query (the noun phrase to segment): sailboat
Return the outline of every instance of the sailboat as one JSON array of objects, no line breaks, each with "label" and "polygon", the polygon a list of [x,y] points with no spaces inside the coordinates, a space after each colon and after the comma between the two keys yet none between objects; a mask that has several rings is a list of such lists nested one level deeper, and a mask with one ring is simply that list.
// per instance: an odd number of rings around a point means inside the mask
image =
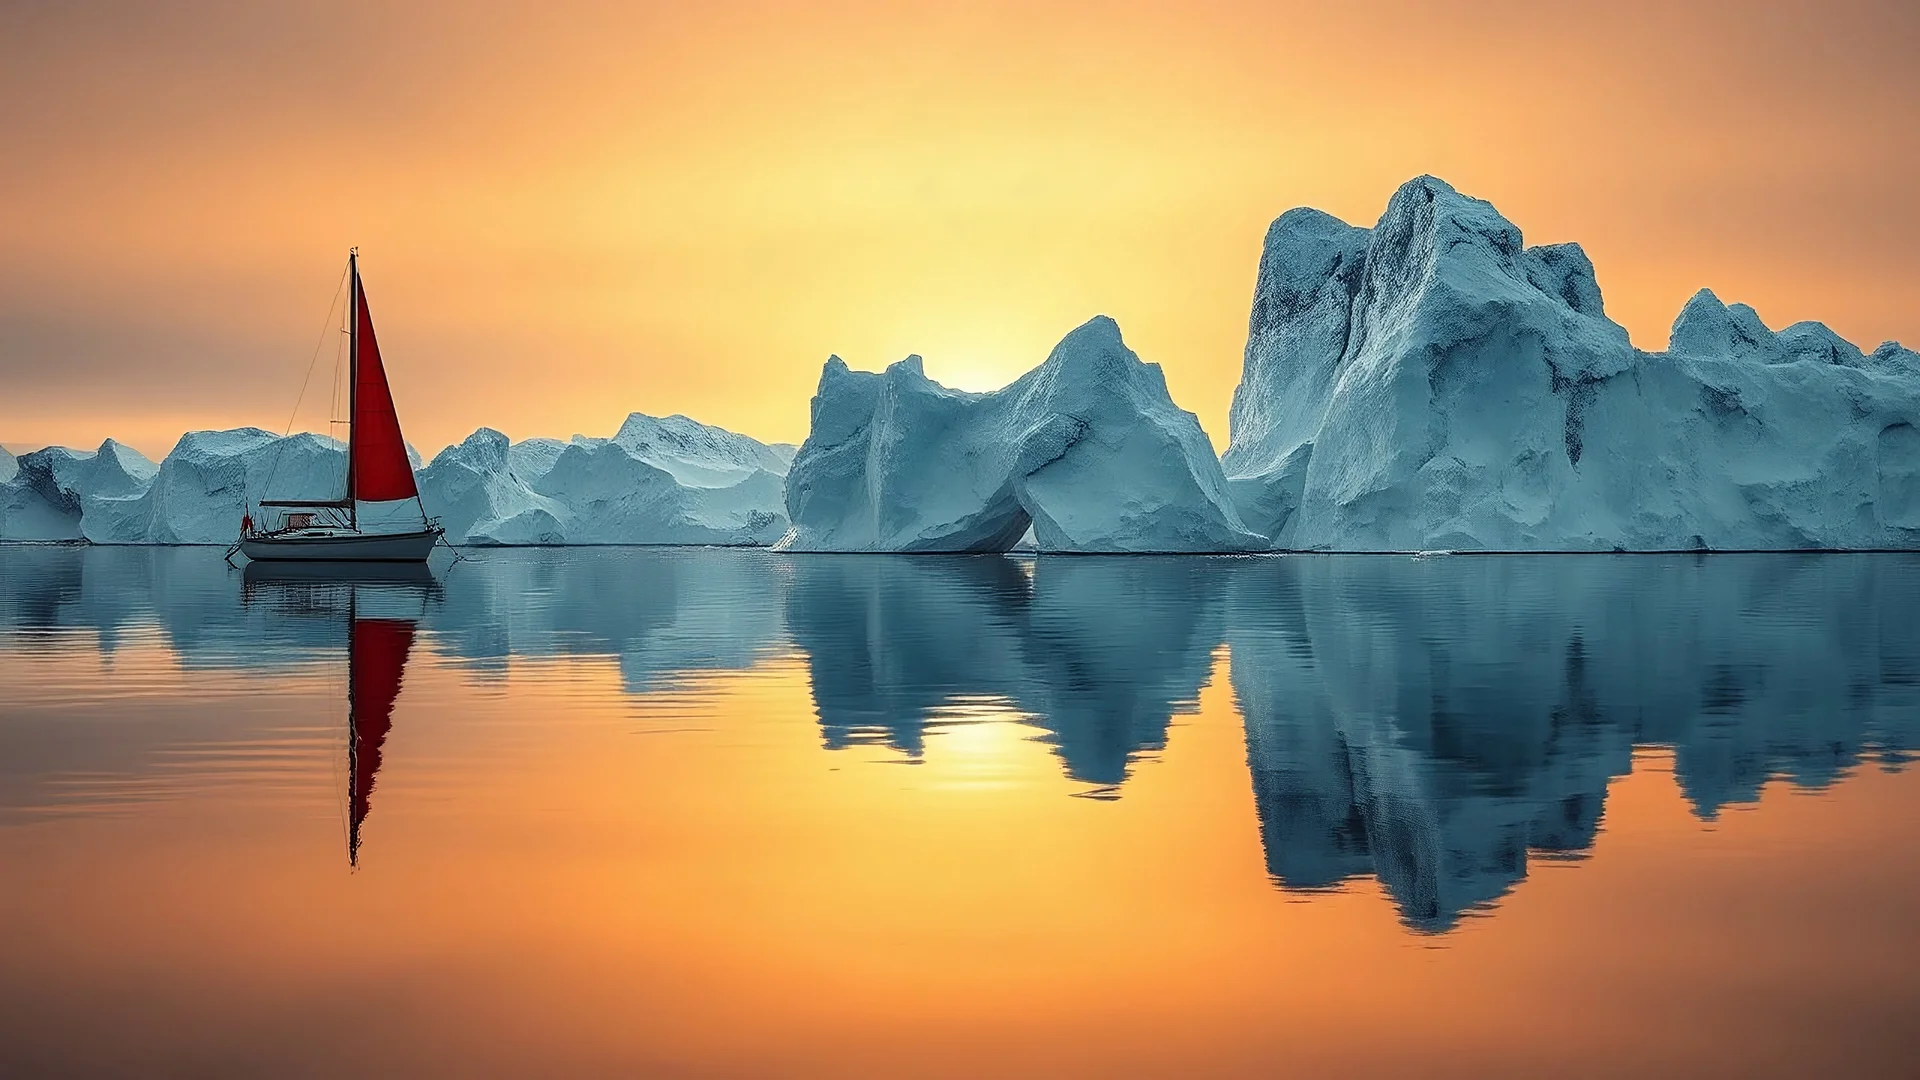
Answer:
[{"label": "sailboat", "polygon": [[[349,254],[349,432],[343,497],[334,500],[260,499],[261,522],[246,514],[237,548],[252,560],[425,562],[443,533],[437,521],[426,516],[393,402],[357,263],[357,248]],[[271,510],[279,518],[270,525],[265,520]]]}]

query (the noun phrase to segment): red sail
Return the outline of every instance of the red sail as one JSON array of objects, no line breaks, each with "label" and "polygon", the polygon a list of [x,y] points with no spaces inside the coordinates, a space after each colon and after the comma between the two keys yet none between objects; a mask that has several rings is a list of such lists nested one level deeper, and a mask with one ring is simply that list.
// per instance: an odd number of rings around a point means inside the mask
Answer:
[{"label": "red sail", "polygon": [[359,501],[382,502],[416,497],[417,489],[379,351],[363,287],[357,290],[357,354],[354,365],[354,397],[352,427],[351,497]]},{"label": "red sail", "polygon": [[370,796],[380,767],[382,746],[391,726],[392,710],[400,689],[415,629],[414,622],[394,619],[356,619],[351,623],[349,647],[351,707],[349,753],[351,765],[349,859],[357,863],[360,829],[370,810]]}]

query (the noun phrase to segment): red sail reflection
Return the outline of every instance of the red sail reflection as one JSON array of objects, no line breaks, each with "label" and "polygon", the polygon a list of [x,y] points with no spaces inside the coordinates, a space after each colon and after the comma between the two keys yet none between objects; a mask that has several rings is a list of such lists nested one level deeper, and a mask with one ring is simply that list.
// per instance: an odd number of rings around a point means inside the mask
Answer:
[{"label": "red sail reflection", "polygon": [[382,745],[391,727],[393,705],[399,693],[415,630],[414,622],[396,619],[354,618],[351,623],[349,661],[349,808],[350,818],[349,861],[356,866],[362,825],[370,810],[370,798],[381,762]]}]

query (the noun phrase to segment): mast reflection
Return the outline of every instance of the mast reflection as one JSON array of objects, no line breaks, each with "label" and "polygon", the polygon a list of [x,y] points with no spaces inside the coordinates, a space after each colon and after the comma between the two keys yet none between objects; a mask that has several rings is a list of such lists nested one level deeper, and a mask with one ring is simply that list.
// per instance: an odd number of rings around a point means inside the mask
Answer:
[{"label": "mast reflection", "polygon": [[268,603],[277,615],[344,621],[347,633],[347,757],[348,853],[350,866],[357,868],[363,827],[371,811],[371,800],[416,631],[429,603],[440,598],[441,586],[424,564],[344,564],[254,563],[245,567],[243,597],[248,604]]},{"label": "mast reflection", "polygon": [[371,809],[370,801],[381,762],[382,748],[392,725],[392,710],[402,684],[407,658],[412,646],[416,624],[404,619],[351,617],[350,621],[348,758],[349,792],[349,862],[357,867],[362,827]]}]

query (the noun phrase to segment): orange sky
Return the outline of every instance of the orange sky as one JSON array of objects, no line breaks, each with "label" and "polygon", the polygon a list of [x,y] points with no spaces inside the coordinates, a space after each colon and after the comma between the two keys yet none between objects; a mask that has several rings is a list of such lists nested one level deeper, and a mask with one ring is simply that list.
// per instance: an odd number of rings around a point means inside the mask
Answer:
[{"label": "orange sky", "polygon": [[1428,171],[1495,203],[1536,242],[1579,240],[1594,259],[1612,313],[1643,347],[1660,347],[1683,300],[1700,285],[1755,305],[1771,325],[1819,317],[1867,348],[1887,337],[1920,342],[1920,216],[1912,190],[1920,165],[1920,6],[1829,2],[1814,4],[1479,5],[1215,3],[405,5],[402,13],[343,5],[8,5],[0,15],[0,441],[13,448],[119,437],[158,457],[185,427],[284,426],[349,244],[358,244],[407,436],[428,452],[484,424],[525,435],[610,434],[626,411],[681,412],[768,439],[800,440],[820,363],[830,351],[868,368],[920,351],[933,377],[974,389],[998,385],[1039,361],[1062,334],[1095,313],[1108,313],[1224,447],[1260,239],[1271,217],[1305,203],[1369,225],[1400,181]]}]

